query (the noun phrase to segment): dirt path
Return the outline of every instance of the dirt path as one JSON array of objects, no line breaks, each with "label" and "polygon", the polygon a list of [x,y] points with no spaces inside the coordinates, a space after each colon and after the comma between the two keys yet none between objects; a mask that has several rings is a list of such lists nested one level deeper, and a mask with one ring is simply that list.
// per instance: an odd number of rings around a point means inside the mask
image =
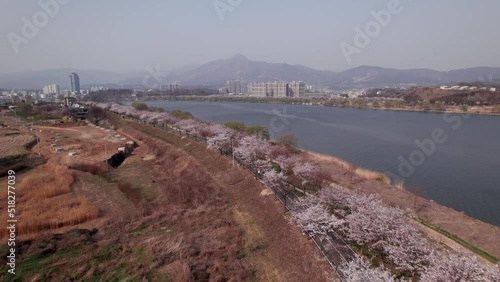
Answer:
[{"label": "dirt path", "polygon": [[[38,126],[35,128],[40,129],[50,130],[63,131],[68,131],[80,133],[82,138],[89,139],[95,138],[94,137],[94,136],[85,132],[85,131],[72,128],[51,127],[48,126]],[[83,128],[87,128],[87,129],[89,128],[85,127]]]}]

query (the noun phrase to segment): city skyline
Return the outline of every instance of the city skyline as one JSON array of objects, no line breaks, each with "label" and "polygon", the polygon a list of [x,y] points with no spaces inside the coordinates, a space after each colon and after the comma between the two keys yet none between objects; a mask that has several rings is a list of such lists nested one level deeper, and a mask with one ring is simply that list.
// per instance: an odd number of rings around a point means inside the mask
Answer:
[{"label": "city skyline", "polygon": [[[0,53],[5,57],[0,72],[69,68],[78,69],[94,69],[110,71],[142,71],[145,67],[160,65],[166,70],[187,65],[200,64],[241,53],[254,59],[276,63],[298,64],[321,70],[343,71],[361,65],[371,65],[398,69],[423,68],[446,70],[482,66],[500,66],[500,57],[496,56],[500,41],[492,36],[499,21],[494,12],[500,8],[500,3],[490,0],[478,5],[469,1],[441,1],[437,3],[428,3],[400,0],[399,6],[389,7],[393,0],[386,1],[354,2],[305,3],[300,1],[290,1],[285,5],[272,1],[241,1],[236,6],[216,9],[213,0],[202,3],[172,1],[166,2],[152,1],[146,5],[111,1],[104,3],[93,1],[63,1],[55,8],[47,8],[50,13],[36,2],[8,2],[0,14],[3,23],[0,27],[4,39],[0,43]],[[242,40],[228,40],[227,35],[236,32],[245,35]],[[36,32],[23,36],[23,30],[29,30],[27,22],[35,25]],[[470,18],[481,18],[481,21],[463,21],[464,13]],[[71,41],[71,48],[61,41],[63,37]],[[290,38],[292,44],[283,45],[283,38]],[[46,0],[42,3],[60,3],[55,0]],[[80,14],[91,14],[93,17],[81,17]],[[130,17],[143,20],[128,21]],[[48,16],[44,23],[43,13]]]}]

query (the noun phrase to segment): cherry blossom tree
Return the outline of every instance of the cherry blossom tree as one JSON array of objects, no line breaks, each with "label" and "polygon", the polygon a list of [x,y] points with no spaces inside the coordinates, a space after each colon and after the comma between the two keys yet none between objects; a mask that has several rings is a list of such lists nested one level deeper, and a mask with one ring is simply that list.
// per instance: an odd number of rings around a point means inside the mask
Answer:
[{"label": "cherry blossom tree", "polygon": [[321,168],[313,165],[313,164],[306,162],[298,162],[293,169],[294,174],[298,176],[302,180],[302,184],[305,194],[306,192],[307,185],[315,190],[321,187],[325,179],[324,175],[321,170]]},{"label": "cherry blossom tree", "polygon": [[346,282],[359,282],[363,281],[378,282],[391,282],[396,281],[391,275],[391,273],[384,268],[371,268],[369,263],[363,258],[356,256],[355,259],[338,268]]},{"label": "cherry blossom tree", "polygon": [[331,212],[340,217],[345,218],[351,211],[349,204],[350,201],[349,198],[353,197],[353,192],[340,186],[336,185],[331,185],[326,187],[323,187],[318,194],[320,202],[324,205],[328,207]]},{"label": "cherry blossom tree", "polygon": [[94,103],[92,104],[92,103],[90,104],[94,106],[100,108],[104,110],[109,110],[111,106],[111,105],[104,103]]},{"label": "cherry blossom tree", "polygon": [[303,180],[303,185],[311,181],[311,180],[314,176],[316,172],[317,168],[312,165],[313,164],[307,163],[297,163],[293,169],[293,173],[299,177]]},{"label": "cherry blossom tree", "polygon": [[325,235],[333,229],[343,224],[343,220],[338,218],[330,213],[317,196],[308,196],[298,200],[295,204],[293,210],[292,215],[294,219],[305,231],[309,232],[312,236],[317,235]]},{"label": "cherry blossom tree", "polygon": [[460,254],[454,254],[439,252],[435,252],[432,256],[429,267],[426,270],[420,277],[420,281],[427,282],[439,282],[454,281],[467,282],[471,281],[473,282],[500,281],[500,270],[498,266],[482,265],[477,261],[476,257]]},{"label": "cherry blossom tree", "polygon": [[351,213],[345,217],[347,223],[344,227],[345,234],[348,238],[369,249],[378,252],[382,257],[387,256],[387,259],[397,266],[398,271],[412,273],[422,271],[424,267],[428,264],[428,257],[431,251],[428,241],[423,238],[422,233],[416,226],[410,223],[411,217],[404,211],[398,208],[388,207],[384,205],[378,196],[360,194],[354,197],[347,198],[351,209]]},{"label": "cherry blossom tree", "polygon": [[200,134],[201,129],[203,126],[198,120],[192,119],[186,119],[178,122],[174,125],[174,126],[187,133],[188,135],[197,136]]},{"label": "cherry blossom tree", "polygon": [[238,146],[234,150],[236,158],[246,167],[251,169],[255,169],[254,165],[257,160],[266,160],[269,149],[268,142],[259,138],[255,136],[245,136],[238,141]]},{"label": "cherry blossom tree", "polygon": [[398,208],[388,207],[384,205],[378,196],[357,193],[340,187],[328,187],[322,189],[318,196],[322,204],[327,206],[330,212],[344,220],[344,224],[338,228],[348,239],[355,242],[362,247],[375,253],[393,266],[401,276],[411,277],[423,271],[428,264],[429,256],[433,249],[428,241],[422,236],[422,232],[411,222],[412,218],[410,214]]},{"label": "cherry blossom tree", "polygon": [[[274,161],[279,164],[282,169],[285,173],[289,174],[293,173],[293,170],[296,165],[301,163],[303,159],[296,155],[292,155],[280,154],[276,156],[275,155]],[[270,155],[272,158],[272,148],[270,151]]]},{"label": "cherry blossom tree", "polygon": [[235,132],[231,129],[224,126],[220,124],[214,124],[207,127],[209,137],[207,137],[207,143],[209,148],[219,151],[226,154],[230,153],[232,149],[232,143],[231,139],[232,139]]},{"label": "cherry blossom tree", "polygon": [[275,191],[279,190],[279,191],[283,192],[283,190],[286,186],[286,176],[285,176],[281,173],[277,173],[276,171],[272,170],[271,170],[264,173],[262,181],[265,185]]},{"label": "cherry blossom tree", "polygon": [[271,164],[268,160],[260,159],[255,161],[254,161],[253,165],[252,163],[253,168],[259,172],[260,172],[259,175],[261,176],[267,171],[271,169]]},{"label": "cherry blossom tree", "polygon": [[128,110],[128,106],[121,105],[117,104],[112,104],[110,108],[108,109],[111,111],[118,114],[123,115],[127,114],[130,110],[129,108]]}]

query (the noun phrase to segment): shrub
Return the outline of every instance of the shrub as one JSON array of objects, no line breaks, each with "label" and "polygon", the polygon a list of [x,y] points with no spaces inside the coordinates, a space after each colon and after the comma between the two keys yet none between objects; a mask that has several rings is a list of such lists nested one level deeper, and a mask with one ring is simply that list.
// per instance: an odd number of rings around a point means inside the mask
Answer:
[{"label": "shrub", "polygon": [[468,111],[468,106],[464,104],[463,104],[459,106],[460,110],[465,113],[466,112]]},{"label": "shrub", "polygon": [[180,120],[194,119],[194,117],[190,112],[186,111],[177,110],[173,110],[171,113],[171,115]]},{"label": "shrub", "polygon": [[279,142],[288,146],[292,148],[296,148],[298,144],[298,138],[292,134],[286,134],[278,138],[278,140]]},{"label": "shrub", "polygon": [[233,121],[229,122],[223,123],[225,124],[223,125],[229,128],[233,129],[240,132],[246,132],[247,128],[245,124],[241,122]]},{"label": "shrub", "polygon": [[142,111],[143,110],[149,110],[149,108],[146,104],[142,103],[139,103],[135,102],[131,104],[131,105],[134,109]]}]

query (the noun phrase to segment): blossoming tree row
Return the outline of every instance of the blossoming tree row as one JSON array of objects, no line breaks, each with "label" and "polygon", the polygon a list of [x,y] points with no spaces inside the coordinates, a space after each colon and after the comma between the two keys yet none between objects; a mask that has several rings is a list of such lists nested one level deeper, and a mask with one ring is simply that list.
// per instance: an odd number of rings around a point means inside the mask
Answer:
[{"label": "blossoming tree row", "polygon": [[436,243],[428,239],[410,211],[385,205],[377,195],[362,194],[339,186],[326,183],[317,166],[307,161],[299,154],[286,150],[286,146],[262,139],[259,135],[247,135],[237,130],[218,124],[193,119],[179,120],[170,114],[137,110],[131,107],[121,105],[96,103],[93,106],[127,117],[136,119],[146,123],[164,126],[206,142],[209,149],[228,155],[232,154],[241,165],[254,172],[259,172],[265,185],[275,190],[283,190],[287,189],[290,178],[299,179],[303,187],[307,185],[317,188],[296,202],[292,211],[293,219],[311,235],[325,235],[333,230],[358,249],[359,253],[353,260],[338,268],[346,281],[386,281],[407,280],[432,281],[500,281],[500,271],[498,267],[482,265],[473,257],[448,251]]}]

